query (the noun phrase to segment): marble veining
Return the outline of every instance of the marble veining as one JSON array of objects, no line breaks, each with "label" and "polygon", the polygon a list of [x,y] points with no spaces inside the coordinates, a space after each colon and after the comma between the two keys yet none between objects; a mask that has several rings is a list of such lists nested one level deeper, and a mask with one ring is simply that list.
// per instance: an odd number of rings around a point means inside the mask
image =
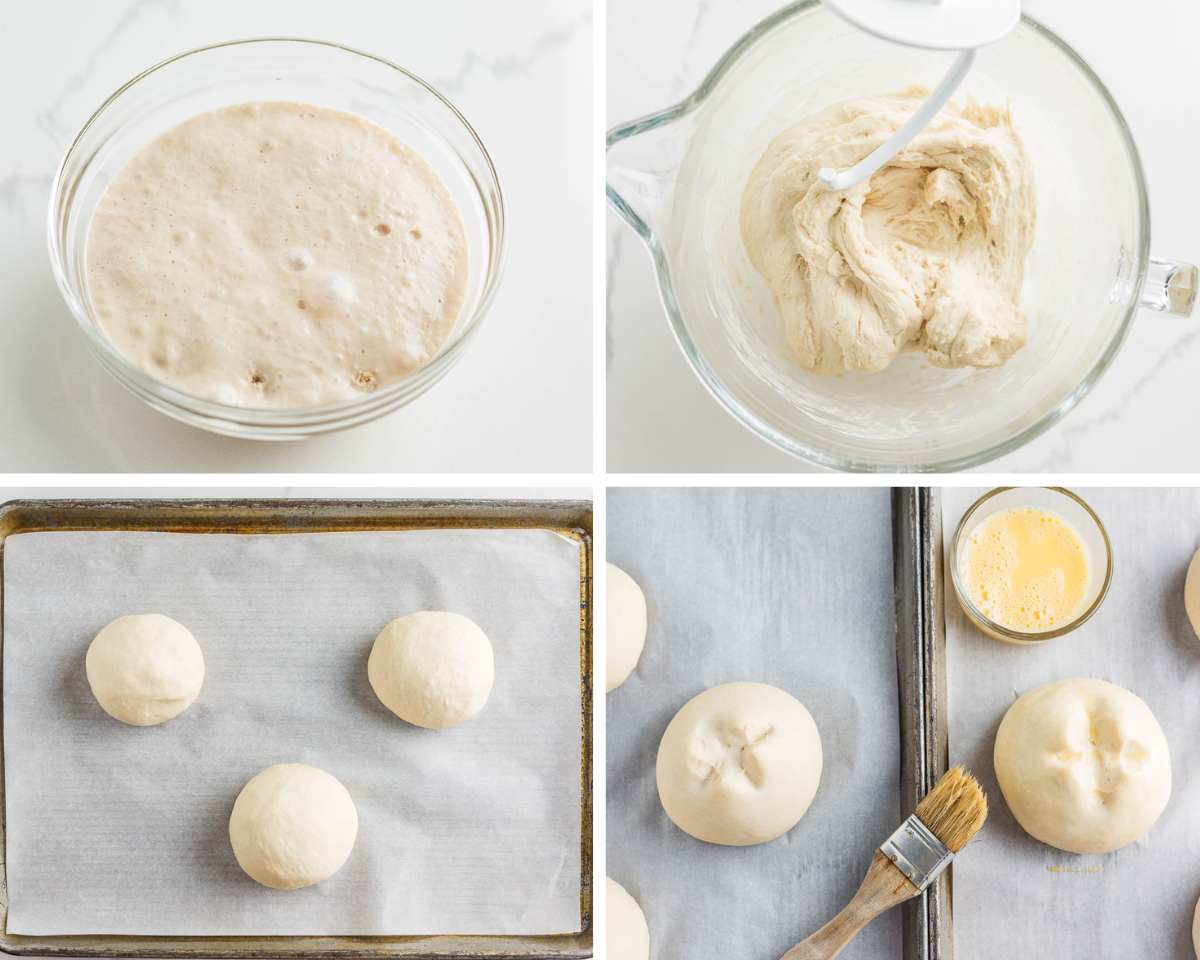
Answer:
[{"label": "marble veining", "polygon": [[135,0],[120,16],[92,55],[79,70],[68,78],[61,92],[49,106],[38,114],[38,123],[51,139],[57,141],[68,139],[73,132],[72,128],[60,118],[60,114],[70,94],[86,89],[89,80],[97,65],[111,47],[124,35],[137,26],[144,16],[153,10],[161,10],[173,19],[178,17],[181,0]]},{"label": "marble veining", "polygon": [[533,37],[526,50],[519,53],[490,57],[474,51],[467,51],[454,74],[432,81],[443,92],[452,96],[462,91],[470,79],[477,74],[495,77],[527,76],[531,68],[547,56],[571,45],[576,39],[580,31],[589,28],[592,20],[590,12],[584,12],[560,27],[547,30]]}]

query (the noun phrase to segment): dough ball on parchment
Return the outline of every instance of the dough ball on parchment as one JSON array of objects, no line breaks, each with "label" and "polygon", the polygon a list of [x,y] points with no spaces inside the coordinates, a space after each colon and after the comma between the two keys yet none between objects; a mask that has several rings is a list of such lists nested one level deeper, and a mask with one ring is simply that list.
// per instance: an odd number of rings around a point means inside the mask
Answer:
[{"label": "dough ball on parchment", "polygon": [[623,570],[609,562],[606,566],[607,574],[607,619],[606,692],[610,692],[623,684],[635,668],[644,648],[647,629],[647,610],[645,597],[639,585]]},{"label": "dough ball on parchment", "polygon": [[161,723],[180,714],[198,697],[205,675],[205,662],[199,645],[189,630],[169,617],[157,614],[123,615],[105,626],[94,638],[87,651],[85,665],[88,682],[100,706],[113,718],[131,725],[146,726]]},{"label": "dough ball on parchment", "polygon": [[810,712],[796,699],[781,689],[763,683],[737,682],[711,687],[685,704],[670,722],[659,746],[656,774],[660,799],[669,818],[684,831],[701,840],[724,845],[745,846],[771,841],[789,831],[807,811],[818,788],[823,760],[820,736]]},{"label": "dough ball on parchment", "polygon": [[1185,608],[1189,620],[1196,635],[1200,638],[1200,550],[1198,550],[1191,561],[1187,571],[1184,594]]},{"label": "dough ball on parchment", "polygon": [[1167,741],[1153,713],[1141,699],[1124,688],[1100,679],[1069,679],[1041,685],[1020,696],[1007,711],[998,729],[994,752],[995,771],[1003,796],[1018,823],[1034,838],[1059,849],[1075,853],[1106,853],[1127,845],[1147,833],[1165,808],[1171,792],[1171,767]]},{"label": "dough ball on parchment", "polygon": [[488,700],[494,681],[494,659],[491,644],[481,628],[467,617],[455,613],[425,611],[392,620],[376,637],[368,662],[368,676],[373,689],[385,706],[405,721],[426,728],[439,729],[462,723],[480,712]]},{"label": "dough ball on parchment", "polygon": [[636,900],[619,884],[607,877],[607,954],[615,960],[649,960],[649,932],[644,914]]},{"label": "dough ball on parchment", "polygon": [[354,845],[358,827],[357,811],[349,792],[333,775],[305,764],[291,763],[269,766],[250,780],[243,788],[235,801],[229,824],[230,842],[239,865],[254,881],[274,889],[291,890],[313,885],[331,877],[344,865]]}]

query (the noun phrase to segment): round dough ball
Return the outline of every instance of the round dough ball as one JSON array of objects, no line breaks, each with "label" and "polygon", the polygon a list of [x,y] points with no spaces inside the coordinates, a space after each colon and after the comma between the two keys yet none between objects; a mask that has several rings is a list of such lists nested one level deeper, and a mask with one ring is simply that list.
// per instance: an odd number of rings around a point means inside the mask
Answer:
[{"label": "round dough ball", "polygon": [[649,932],[644,914],[637,902],[623,887],[607,877],[607,955],[618,960],[649,960]]},{"label": "round dough ball", "polygon": [[644,647],[647,628],[647,611],[644,593],[635,581],[624,571],[611,563],[607,563],[607,632],[606,689],[609,693],[624,683],[636,666]]},{"label": "round dough ball", "polygon": [[121,616],[105,626],[94,638],[87,651],[85,665],[88,682],[98,703],[112,717],[127,724],[145,726],[161,723],[180,714],[198,697],[205,675],[205,662],[199,645],[189,630],[171,618],[157,614]]},{"label": "round dough ball", "polygon": [[331,774],[306,764],[292,763],[268,766],[245,785],[235,801],[229,824],[230,842],[239,865],[255,881],[276,890],[292,890],[316,884],[332,876],[345,864],[355,843],[358,826],[357,810],[347,789]]},{"label": "round dough ball", "polygon": [[669,723],[658,749],[656,773],[659,796],[666,813],[678,827],[700,840],[725,845],[746,846],[770,841],[791,830],[809,808],[819,783],[823,760],[819,732],[810,712],[796,699],[777,687],[755,682],[734,682],[710,688],[686,703]]},{"label": "round dough ball", "polygon": [[1114,684],[1099,679],[1068,679],[1039,686],[1019,697],[1003,717],[995,741],[994,764],[1001,791],[1016,820],[1032,837],[1059,849],[1076,853],[1105,853],[1121,848],[1147,833],[1164,809],[1171,793],[1170,756],[1165,736],[1148,706],[1134,694]]},{"label": "round dough ball", "polygon": [[1200,958],[1200,902],[1198,902],[1196,908],[1193,919],[1193,923],[1192,932],[1194,949],[1198,958]]},{"label": "round dough ball", "polygon": [[375,693],[387,708],[407,722],[426,728],[439,729],[459,724],[476,715],[487,702],[494,680],[494,662],[491,644],[481,628],[466,616],[448,612],[419,612],[391,621],[377,636],[368,661],[368,676]]},{"label": "round dough ball", "polygon": [[1200,638],[1200,550],[1198,550],[1189,565],[1186,577],[1184,595],[1186,613],[1196,634]]}]

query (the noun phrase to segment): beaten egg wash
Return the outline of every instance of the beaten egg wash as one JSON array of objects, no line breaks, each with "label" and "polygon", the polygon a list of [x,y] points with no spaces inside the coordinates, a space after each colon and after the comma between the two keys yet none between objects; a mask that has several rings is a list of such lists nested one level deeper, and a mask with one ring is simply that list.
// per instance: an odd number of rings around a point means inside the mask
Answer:
[{"label": "beaten egg wash", "polygon": [[1018,507],[999,511],[980,522],[970,534],[959,559],[960,573],[969,597],[979,611],[995,623],[1012,630],[1031,633],[1050,631],[1069,623],[1078,615],[1090,582],[1090,565],[1087,550],[1079,534],[1066,520],[1054,512],[1034,507]]}]

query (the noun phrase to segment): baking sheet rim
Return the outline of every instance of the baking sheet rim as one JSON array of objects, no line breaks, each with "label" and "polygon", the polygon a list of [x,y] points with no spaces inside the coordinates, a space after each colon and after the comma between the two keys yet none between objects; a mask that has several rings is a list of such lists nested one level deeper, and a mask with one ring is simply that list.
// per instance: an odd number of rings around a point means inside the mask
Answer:
[{"label": "baking sheet rim", "polygon": [[[580,543],[581,843],[580,931],[542,936],[465,936],[185,937],[89,935],[81,936],[26,936],[7,933],[7,864],[0,859],[0,953],[17,956],[213,958],[328,957],[343,956],[457,958],[464,960],[517,957],[571,960],[592,956],[592,581],[592,502],[584,500],[457,499],[369,499],[158,498],[109,500],[25,499],[0,503],[0,574],[6,538],[19,533],[66,531],[115,531],[276,535],[327,532],[376,532],[433,529],[545,529]],[[3,747],[0,737],[0,851],[6,834]],[[0,575],[0,655],[3,649],[3,579]],[[244,945],[245,949],[219,949]]]}]

